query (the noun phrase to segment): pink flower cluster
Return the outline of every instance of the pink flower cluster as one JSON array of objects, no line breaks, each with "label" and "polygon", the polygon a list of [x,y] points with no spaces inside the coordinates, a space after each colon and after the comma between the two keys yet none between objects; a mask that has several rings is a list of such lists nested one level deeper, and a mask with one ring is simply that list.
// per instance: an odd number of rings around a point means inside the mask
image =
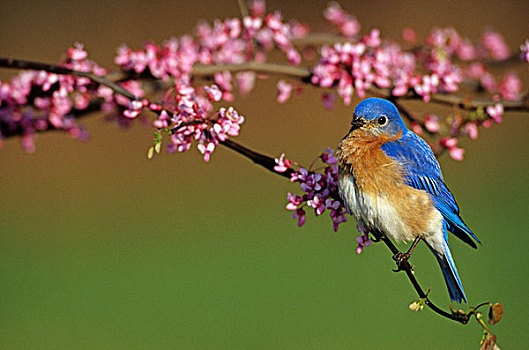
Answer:
[{"label": "pink flower cluster", "polygon": [[238,135],[244,119],[233,107],[225,108],[220,108],[218,112],[211,114],[213,107],[211,102],[219,102],[222,98],[222,93],[216,85],[204,88],[205,96],[197,93],[194,88],[186,83],[182,82],[176,85],[176,94],[173,101],[166,101],[165,106],[172,106],[172,115],[165,109],[161,110],[158,118],[152,123],[157,129],[166,130],[170,135],[170,142],[167,147],[168,152],[173,153],[177,151],[182,152],[189,150],[193,142],[196,141],[198,150],[203,154],[204,161],[208,162],[212,153],[221,141],[225,141],[229,137]]},{"label": "pink flower cluster", "polygon": [[[200,22],[195,29],[195,34],[172,39],[165,42],[160,46],[150,42],[144,44],[143,49],[135,51],[125,45],[119,48],[114,62],[124,70],[150,75],[156,78],[166,80],[170,78],[189,81],[193,66],[197,63],[207,65],[240,64],[254,60],[260,62],[266,61],[266,52],[277,47],[285,53],[289,64],[299,65],[301,61],[301,56],[291,42],[292,38],[302,37],[308,33],[308,27],[295,21],[288,23],[284,22],[280,12],[265,14],[265,6],[263,1],[253,1],[251,9],[251,14],[242,18],[228,18],[223,21],[217,20],[211,25],[206,22]],[[233,100],[233,74],[226,71],[214,75],[215,82],[222,90],[224,99],[229,101]],[[246,95],[253,88],[256,77],[254,72],[240,72],[235,75],[235,80],[241,93]]]},{"label": "pink flower cluster", "polygon": [[467,79],[478,81],[479,83],[485,90],[494,95],[499,94],[500,97],[505,100],[516,100],[520,99],[522,87],[521,81],[517,74],[513,72],[506,73],[499,82],[484,64],[480,62],[474,62],[464,69],[464,73]]},{"label": "pink flower cluster", "polygon": [[[339,224],[346,221],[345,210],[337,195],[338,173],[337,160],[332,149],[327,149],[315,160],[309,169],[301,167],[291,174],[291,182],[298,182],[303,192],[301,195],[288,193],[286,209],[293,212],[293,218],[298,220],[298,226],[302,226],[306,220],[306,212],[304,208],[307,207],[314,209],[315,216],[321,216],[327,209],[333,223],[333,230],[337,231]],[[291,167],[291,162],[282,155],[279,159],[275,159],[277,164],[274,169],[279,172],[284,172]],[[319,169],[312,170],[312,165],[319,159],[325,165]]]},{"label": "pink flower cluster", "polygon": [[313,69],[312,84],[323,87],[332,87],[337,86],[339,94],[346,104],[350,104],[355,89],[360,97],[365,96],[365,91],[374,86],[381,88],[391,88],[393,96],[401,96],[407,94],[410,89],[422,97],[424,101],[428,102],[432,94],[439,92],[452,92],[458,90],[458,85],[462,80],[462,75],[458,68],[447,58],[439,53],[439,47],[431,48],[426,53],[416,54],[404,51],[399,45],[393,42],[382,42],[379,31],[375,29],[356,42],[348,42],[332,46],[323,46],[320,51],[321,57],[319,62]]},{"label": "pink flower cluster", "polygon": [[[414,132],[421,136],[423,132],[423,128],[429,133],[433,135],[449,135],[440,137],[438,144],[441,148],[440,150],[447,149],[451,158],[458,161],[462,161],[464,157],[464,149],[457,146],[459,135],[467,135],[472,139],[477,139],[478,135],[479,125],[489,129],[493,123],[501,123],[504,110],[502,103],[498,103],[470,113],[470,118],[465,119],[460,116],[453,117],[450,122],[447,128],[441,127],[441,118],[434,114],[429,114],[425,115],[422,123],[415,121],[411,122],[411,127]],[[440,132],[445,129],[448,129],[448,132]]]},{"label": "pink flower cluster", "polygon": [[359,32],[361,28],[360,24],[355,17],[345,12],[337,2],[332,1],[324,11],[324,17],[330,22],[337,26],[340,30],[341,34],[347,37],[354,37]]},{"label": "pink flower cluster", "polygon": [[357,248],[356,250],[357,254],[361,254],[364,248],[366,248],[370,246],[373,242],[370,238],[369,235],[369,230],[362,225],[361,224],[357,224],[356,228],[359,233],[361,233],[362,234],[356,237]]},{"label": "pink flower cluster", "polygon": [[[36,132],[50,129],[65,130],[73,137],[83,139],[87,138],[86,132],[75,122],[75,114],[88,108],[92,99],[105,97],[107,93],[104,87],[98,87],[87,78],[32,70],[34,71],[24,71],[12,78],[10,82],[0,82],[0,119],[1,135],[8,135],[12,133],[22,133],[22,146],[28,152],[33,152],[35,148],[34,141],[34,136]],[[87,53],[81,44],[77,44],[69,48],[65,59],[60,65],[67,68],[99,75],[104,75],[108,72],[87,58]]]},{"label": "pink flower cluster", "polygon": [[441,141],[441,145],[445,147],[448,151],[450,155],[454,160],[461,161],[463,160],[465,150],[461,148],[457,147],[457,145],[458,139],[454,138],[442,138]]},{"label": "pink flower cluster", "polygon": [[[503,99],[518,99],[521,86],[519,78],[513,73],[506,75],[500,85],[482,62],[473,62],[467,67],[460,68],[452,61],[456,59],[467,61],[490,58],[494,60],[507,60],[511,54],[502,36],[498,32],[489,31],[483,34],[480,44],[473,44],[468,38],[463,38],[452,28],[434,28],[425,40],[425,44],[419,49],[407,51],[395,42],[381,40],[379,31],[375,29],[361,39],[351,38],[346,42],[322,47],[320,51],[321,59],[313,68],[312,84],[323,87],[337,87],[338,93],[346,104],[350,103],[354,90],[361,97],[365,96],[365,91],[374,86],[381,88],[390,88],[394,96],[402,96],[410,92],[420,95],[426,103],[433,93],[449,93],[457,91],[464,79],[479,79],[481,83],[488,91],[501,94]],[[342,20],[347,14],[334,2],[325,12],[326,17],[335,21]],[[408,41],[416,41],[416,36],[412,28],[407,28],[405,32]],[[529,44],[522,47],[522,55],[529,50]]]}]

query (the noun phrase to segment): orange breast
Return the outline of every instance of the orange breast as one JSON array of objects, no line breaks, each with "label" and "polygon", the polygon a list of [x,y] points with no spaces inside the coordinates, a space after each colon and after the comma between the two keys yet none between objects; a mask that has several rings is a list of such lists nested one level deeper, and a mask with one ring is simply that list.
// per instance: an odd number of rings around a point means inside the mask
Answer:
[{"label": "orange breast", "polygon": [[[386,155],[380,147],[386,142],[400,138],[401,134],[393,138],[382,135],[375,135],[363,130],[355,130],[340,142],[337,151],[341,174],[352,174],[358,192],[366,195],[372,198],[375,206],[382,202],[393,207],[399,218],[393,218],[401,221],[416,235],[428,235],[430,223],[436,211],[428,194],[424,191],[410,187],[405,182],[401,165],[394,159]],[[383,210],[369,210],[373,215],[382,214]],[[390,218],[375,218],[374,222],[384,222]],[[368,218],[362,218],[366,223]]]}]

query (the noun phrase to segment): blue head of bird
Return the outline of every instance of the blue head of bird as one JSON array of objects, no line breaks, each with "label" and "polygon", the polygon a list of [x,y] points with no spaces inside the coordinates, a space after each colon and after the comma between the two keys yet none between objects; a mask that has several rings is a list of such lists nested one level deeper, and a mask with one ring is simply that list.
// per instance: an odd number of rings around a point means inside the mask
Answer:
[{"label": "blue head of bird", "polygon": [[394,104],[386,100],[378,98],[368,98],[357,105],[354,112],[354,116],[349,133],[362,138],[369,138],[381,136],[388,138],[394,138],[404,133],[408,130],[399,113]]}]

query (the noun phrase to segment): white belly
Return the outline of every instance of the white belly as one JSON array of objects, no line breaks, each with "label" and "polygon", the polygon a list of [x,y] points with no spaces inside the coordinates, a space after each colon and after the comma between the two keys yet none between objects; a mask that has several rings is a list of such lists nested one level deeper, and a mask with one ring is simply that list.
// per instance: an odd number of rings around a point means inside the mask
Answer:
[{"label": "white belly", "polygon": [[406,218],[403,217],[395,207],[399,204],[394,202],[387,194],[381,193],[374,195],[367,194],[358,190],[352,175],[343,174],[339,176],[339,192],[343,202],[349,211],[355,218],[357,222],[368,228],[374,228],[384,233],[394,240],[407,242],[412,240],[419,236],[426,238],[433,235],[438,236],[442,231],[442,217],[438,211],[433,209],[436,213],[431,221],[427,226],[426,232],[414,232],[406,223]]}]

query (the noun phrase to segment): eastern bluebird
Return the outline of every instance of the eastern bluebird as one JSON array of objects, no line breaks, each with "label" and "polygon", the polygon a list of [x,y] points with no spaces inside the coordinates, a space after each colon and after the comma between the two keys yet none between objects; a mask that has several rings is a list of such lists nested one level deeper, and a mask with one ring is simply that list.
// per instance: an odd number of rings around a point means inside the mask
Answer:
[{"label": "eastern bluebird", "polygon": [[451,232],[473,248],[478,248],[472,238],[479,242],[477,238],[460,218],[458,205],[444,182],[440,167],[431,149],[425,141],[407,128],[400,116],[396,107],[389,101],[377,98],[369,98],[359,103],[355,110],[351,129],[338,145],[337,154],[339,162],[339,193],[346,207],[360,225],[367,229],[379,231],[397,241],[414,241],[409,251],[403,255],[408,258],[418,242],[423,239],[436,257],[442,270],[451,301],[467,302],[465,294],[448,245],[447,231]]}]

